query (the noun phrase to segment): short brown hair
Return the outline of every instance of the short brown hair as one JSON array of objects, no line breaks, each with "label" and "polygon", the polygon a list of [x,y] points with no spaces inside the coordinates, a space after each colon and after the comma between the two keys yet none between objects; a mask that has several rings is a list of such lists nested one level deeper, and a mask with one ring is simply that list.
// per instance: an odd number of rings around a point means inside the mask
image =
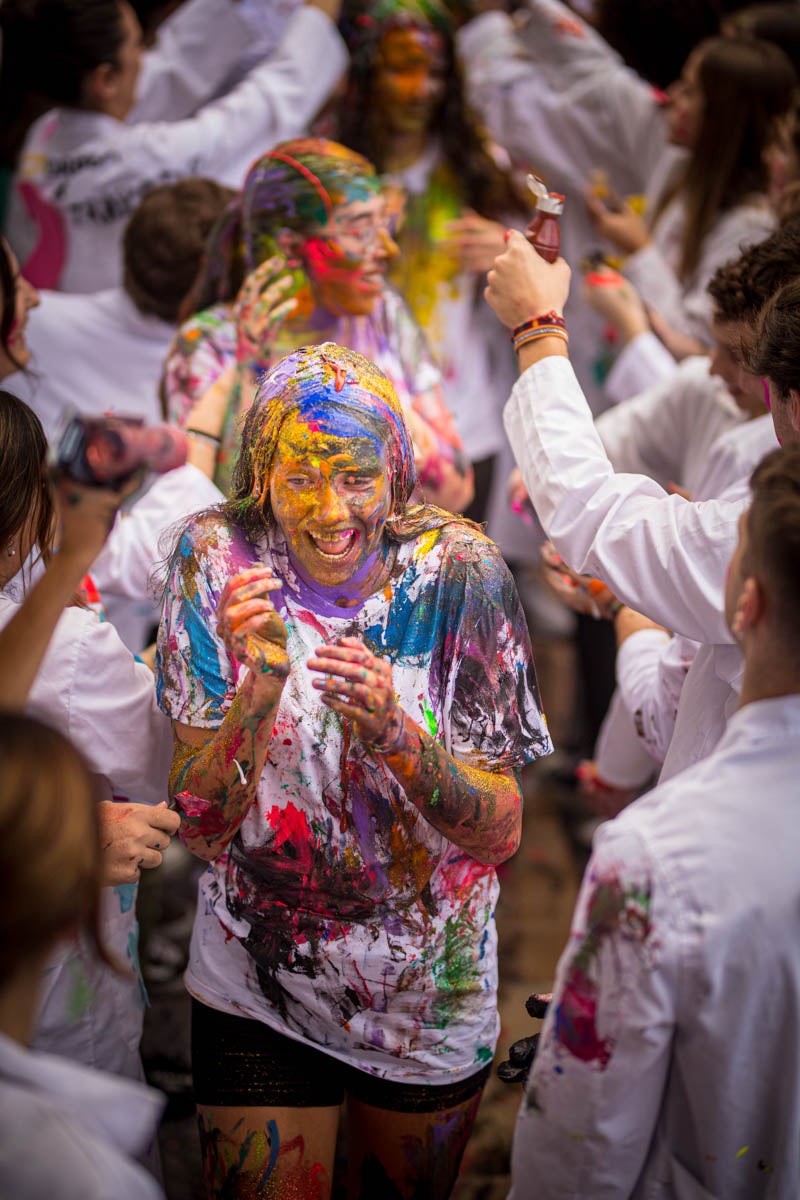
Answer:
[{"label": "short brown hair", "polygon": [[712,277],[707,289],[715,305],[715,318],[721,321],[741,321],[754,324],[762,308],[779,289],[791,280],[800,276],[800,221],[794,219],[762,241],[745,249],[738,259],[720,266]]},{"label": "short brown hair", "polygon": [[26,959],[37,957],[77,926],[87,931],[102,959],[109,962],[99,934],[101,869],[101,850],[96,808],[99,788],[82,756],[63,735],[39,721],[18,713],[0,713],[0,872],[0,984],[8,980]]},{"label": "short brown hair", "polygon": [[770,452],[755,469],[751,478],[752,501],[747,520],[748,539],[745,560],[742,565],[745,572],[765,579],[768,591],[768,601],[776,624],[786,637],[788,652],[800,645],[800,445],[792,444]]},{"label": "short brown hair", "polygon": [[800,278],[794,278],[767,301],[759,318],[752,350],[748,357],[748,368],[752,373],[769,379],[774,385],[779,396],[785,400],[793,389],[800,389]]},{"label": "short brown hair", "polygon": [[123,237],[124,287],[142,314],[155,316],[172,324],[178,323],[181,304],[195,283],[204,260],[209,234],[235,193],[209,179],[191,178],[156,187],[147,192],[130,218]]}]

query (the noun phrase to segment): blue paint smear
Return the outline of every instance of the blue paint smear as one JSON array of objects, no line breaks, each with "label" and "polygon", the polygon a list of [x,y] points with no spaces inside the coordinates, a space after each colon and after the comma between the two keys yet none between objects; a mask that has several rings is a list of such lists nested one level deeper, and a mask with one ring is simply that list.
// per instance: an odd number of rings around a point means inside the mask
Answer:
[{"label": "blue paint smear", "polygon": [[133,907],[135,902],[137,887],[136,883],[122,885],[116,885],[113,890],[119,901],[121,914],[128,913]]}]

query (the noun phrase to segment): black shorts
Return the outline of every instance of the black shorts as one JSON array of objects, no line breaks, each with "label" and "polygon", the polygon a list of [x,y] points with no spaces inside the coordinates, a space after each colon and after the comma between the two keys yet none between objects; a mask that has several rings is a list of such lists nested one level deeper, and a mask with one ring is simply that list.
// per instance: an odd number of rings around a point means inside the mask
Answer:
[{"label": "black shorts", "polygon": [[309,1045],[282,1035],[261,1022],[221,1012],[192,999],[191,1031],[195,1103],[208,1107],[338,1107],[347,1094],[370,1106],[397,1112],[436,1112],[459,1106],[481,1093],[491,1069],[490,1065],[462,1081],[438,1086],[408,1085],[375,1077]]}]

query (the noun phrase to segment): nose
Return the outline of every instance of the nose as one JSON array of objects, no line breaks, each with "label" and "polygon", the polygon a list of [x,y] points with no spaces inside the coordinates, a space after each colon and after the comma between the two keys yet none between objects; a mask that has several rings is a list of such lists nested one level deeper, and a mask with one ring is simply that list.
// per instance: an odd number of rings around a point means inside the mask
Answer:
[{"label": "nose", "polygon": [[387,228],[381,228],[378,232],[378,239],[376,245],[376,251],[379,257],[384,258],[395,258],[399,253],[399,248],[389,232]]},{"label": "nose", "polygon": [[323,479],[320,485],[318,497],[316,518],[330,524],[344,520],[349,516],[348,508],[344,500],[339,494],[334,485],[329,479]]}]

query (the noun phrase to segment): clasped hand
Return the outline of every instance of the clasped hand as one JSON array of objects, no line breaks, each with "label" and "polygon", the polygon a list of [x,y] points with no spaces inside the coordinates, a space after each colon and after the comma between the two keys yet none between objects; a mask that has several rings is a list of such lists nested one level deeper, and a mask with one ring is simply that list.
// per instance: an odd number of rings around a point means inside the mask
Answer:
[{"label": "clasped hand", "polygon": [[389,752],[400,744],[404,730],[404,713],[396,701],[390,662],[373,655],[360,639],[353,637],[342,637],[333,642],[319,647],[308,661],[308,669],[324,674],[325,678],[313,680],[313,687],[322,693],[321,700],[331,709],[352,721],[362,742],[379,751]]},{"label": "clasped hand", "polygon": [[[320,647],[307,662],[308,668],[325,676],[313,681],[314,688],[322,693],[322,702],[352,722],[363,742],[378,750],[389,751],[400,742],[404,728],[402,711],[395,698],[391,666],[388,661],[375,657],[358,637],[342,637],[331,643]],[[240,572],[228,581],[221,596],[217,614],[217,630],[233,657],[249,669],[258,689],[264,688],[271,697],[279,696],[290,670],[286,649],[287,629],[269,596],[282,585],[267,565],[257,564]]]}]

